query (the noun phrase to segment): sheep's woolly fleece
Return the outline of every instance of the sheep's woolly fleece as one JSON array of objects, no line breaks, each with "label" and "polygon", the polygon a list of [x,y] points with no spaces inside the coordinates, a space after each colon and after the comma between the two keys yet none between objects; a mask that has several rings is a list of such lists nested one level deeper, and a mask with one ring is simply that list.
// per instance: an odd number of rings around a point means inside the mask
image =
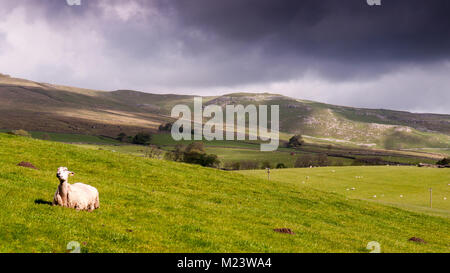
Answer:
[{"label": "sheep's woolly fleece", "polygon": [[57,205],[65,207],[72,208],[79,210],[83,210],[92,211],[95,209],[99,208],[99,194],[97,189],[89,185],[81,183],[69,184],[68,181],[68,177],[74,175],[74,173],[69,171],[66,167],[59,167],[56,176],[61,181],[54,196],[53,205]]}]

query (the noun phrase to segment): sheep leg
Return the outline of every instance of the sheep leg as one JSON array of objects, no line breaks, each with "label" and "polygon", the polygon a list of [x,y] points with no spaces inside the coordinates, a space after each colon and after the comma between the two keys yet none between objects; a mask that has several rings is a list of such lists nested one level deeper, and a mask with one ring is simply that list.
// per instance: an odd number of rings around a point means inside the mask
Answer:
[{"label": "sheep leg", "polygon": [[95,209],[99,208],[99,197],[97,196],[95,201],[94,208]]},{"label": "sheep leg", "polygon": [[52,204],[53,206],[57,206],[58,205],[63,206],[63,204],[61,196],[57,193],[56,193],[53,200]]}]

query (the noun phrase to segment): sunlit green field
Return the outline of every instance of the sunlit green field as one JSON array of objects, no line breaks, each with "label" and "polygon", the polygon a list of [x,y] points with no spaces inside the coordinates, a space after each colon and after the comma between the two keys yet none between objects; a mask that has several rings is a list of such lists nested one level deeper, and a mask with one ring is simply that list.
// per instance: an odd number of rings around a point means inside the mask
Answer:
[{"label": "sunlit green field", "polygon": [[[0,134],[0,252],[66,252],[67,244],[72,241],[81,242],[81,252],[360,252],[367,253],[366,245],[371,241],[380,242],[382,252],[448,252],[450,244],[450,223],[448,218],[433,216],[366,201],[356,200],[346,197],[347,192],[330,193],[328,189],[320,190],[300,185],[294,178],[289,181],[275,180],[277,173],[273,172],[274,180],[268,181],[261,172],[261,178],[192,165],[138,157],[110,151],[86,149],[71,145]],[[77,175],[68,182],[83,182],[98,188],[100,195],[100,209],[90,213],[49,205],[58,184],[55,173],[59,166],[66,166]],[[351,176],[360,175],[357,168],[351,168],[348,173],[341,172],[310,173],[317,170],[302,170],[298,177],[308,175],[312,178],[307,183],[315,183],[321,178],[328,180],[325,176],[348,177],[346,187],[353,185],[360,186]],[[393,168],[389,173],[394,183],[405,176],[408,169]],[[17,166],[20,161],[32,162],[39,170],[30,169]],[[296,234],[290,235],[273,232],[277,228],[289,228]],[[419,244],[407,240],[413,236],[423,238],[428,244]],[[370,174],[365,174],[362,168],[360,174],[370,178]],[[405,192],[406,198],[414,192]],[[436,203],[437,208],[445,203]]]},{"label": "sunlit green field", "polygon": [[[364,166],[360,167],[336,167],[296,169],[270,170],[270,181],[274,183],[289,183],[296,186],[300,189],[306,189],[311,188],[339,194],[351,199],[361,199],[386,204],[398,206],[409,210],[447,217],[450,217],[450,169],[425,168],[411,167],[399,167],[393,166],[385,167],[381,166],[375,167]],[[241,173],[248,175],[267,179],[267,173],[264,171],[242,171]],[[432,190],[432,208],[430,208],[430,187]]]}]

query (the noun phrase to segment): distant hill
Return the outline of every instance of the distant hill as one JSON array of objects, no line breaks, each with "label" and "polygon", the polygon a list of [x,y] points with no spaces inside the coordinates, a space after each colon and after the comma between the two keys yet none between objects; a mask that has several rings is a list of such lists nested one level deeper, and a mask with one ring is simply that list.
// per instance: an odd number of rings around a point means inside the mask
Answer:
[{"label": "distant hill", "polygon": [[[133,133],[144,130],[156,131],[159,124],[171,121],[170,112],[173,106],[180,103],[192,105],[194,96],[167,94],[153,94],[129,90],[120,90],[108,92],[41,83],[15,78],[0,74],[0,129],[26,129],[26,130],[115,136],[121,132]],[[280,105],[280,130],[287,134],[301,134],[312,140],[338,143],[351,145],[372,146],[394,149],[407,148],[450,148],[450,115],[422,114],[380,109],[370,109],[346,107],[296,99],[276,94],[262,93],[234,93],[212,97],[204,97],[204,104],[217,104],[223,106],[227,104],[276,104]]]}]

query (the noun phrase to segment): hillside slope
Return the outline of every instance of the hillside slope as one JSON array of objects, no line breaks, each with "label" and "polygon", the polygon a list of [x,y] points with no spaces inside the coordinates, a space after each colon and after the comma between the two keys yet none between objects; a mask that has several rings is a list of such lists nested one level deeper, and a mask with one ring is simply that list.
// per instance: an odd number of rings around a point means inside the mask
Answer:
[{"label": "hillside slope", "polygon": [[[379,241],[383,252],[448,252],[450,244],[450,224],[448,219],[429,216],[362,201],[348,200],[343,196],[310,189],[301,189],[289,183],[275,183],[230,172],[171,162],[134,157],[110,152],[84,149],[69,145],[0,134],[0,247],[0,252],[65,252],[67,244],[72,241],[80,241],[82,252],[369,252],[365,248],[369,241]],[[77,174],[70,182],[80,181],[97,187],[100,193],[101,207],[92,214],[49,205],[58,183],[54,173],[59,166],[66,166]],[[40,170],[29,169],[17,166],[19,161],[30,161]],[[274,228],[291,228],[295,235],[274,233]],[[418,244],[407,240],[414,236],[423,238],[428,244]]]},{"label": "hillside slope", "polygon": [[[164,94],[152,94],[128,90],[121,90],[108,92],[45,84],[0,75],[0,129],[26,129],[26,130],[115,136],[121,132],[132,134],[143,130],[156,131],[159,124],[171,121],[170,112],[175,104],[193,105],[193,96]],[[230,104],[253,104],[280,105],[280,131],[287,134],[300,134],[334,142],[370,147],[374,146],[392,149],[421,148],[450,148],[450,115],[418,114],[399,111],[353,108],[300,100],[279,95],[263,93],[259,94],[236,93],[215,97],[204,97],[204,105],[217,104],[223,106]]]}]

